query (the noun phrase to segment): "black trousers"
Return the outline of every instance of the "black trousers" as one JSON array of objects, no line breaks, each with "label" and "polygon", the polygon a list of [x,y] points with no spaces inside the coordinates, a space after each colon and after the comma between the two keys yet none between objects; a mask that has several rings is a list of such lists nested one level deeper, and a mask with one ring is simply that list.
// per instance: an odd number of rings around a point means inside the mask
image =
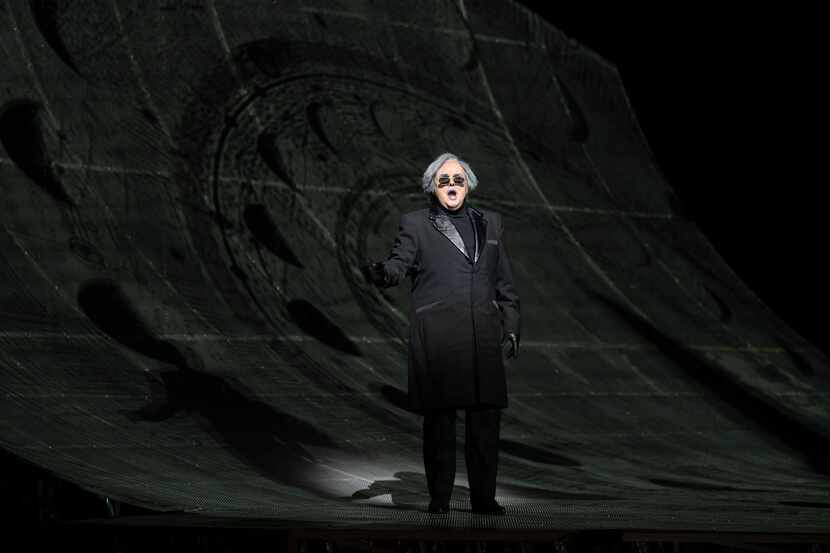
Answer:
[{"label": "black trousers", "polygon": [[[465,459],[470,487],[470,500],[473,507],[484,507],[491,506],[495,500],[501,408],[466,408],[465,413]],[[424,416],[423,425],[423,449],[424,465],[429,492],[433,502],[439,504],[448,504],[452,492],[456,469],[456,409],[428,411]]]}]

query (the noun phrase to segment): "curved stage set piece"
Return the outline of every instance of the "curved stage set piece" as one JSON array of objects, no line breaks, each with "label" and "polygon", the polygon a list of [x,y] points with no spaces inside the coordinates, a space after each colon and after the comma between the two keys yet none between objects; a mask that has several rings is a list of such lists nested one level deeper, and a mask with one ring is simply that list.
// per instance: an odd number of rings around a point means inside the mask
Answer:
[{"label": "curved stage set piece", "polygon": [[[3,2],[0,7],[3,85],[0,89],[0,392],[0,447],[96,493],[149,509],[341,526],[468,526],[518,528],[651,528],[826,532],[830,517],[828,359],[776,317],[734,274],[683,211],[650,152],[614,66],[512,2],[227,1],[130,3],[115,2]],[[444,150],[468,160],[481,180],[469,204],[502,213],[522,312],[521,353],[508,370],[509,408],[503,412],[497,498],[509,511],[503,518],[471,515],[463,452],[463,411],[458,417],[457,475],[449,517],[430,516],[421,454],[421,418],[406,407],[408,283],[382,291],[365,282],[359,264],[388,255],[401,213],[426,206],[419,179],[427,164]]]}]

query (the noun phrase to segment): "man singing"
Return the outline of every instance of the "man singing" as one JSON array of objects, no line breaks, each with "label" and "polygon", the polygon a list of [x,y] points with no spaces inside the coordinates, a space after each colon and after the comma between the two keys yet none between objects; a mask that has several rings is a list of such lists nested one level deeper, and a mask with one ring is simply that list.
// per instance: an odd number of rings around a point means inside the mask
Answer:
[{"label": "man singing", "polygon": [[472,512],[501,515],[506,511],[495,499],[501,409],[508,407],[505,365],[517,358],[520,332],[520,304],[504,243],[503,221],[500,214],[468,205],[465,199],[477,186],[477,178],[467,163],[450,153],[443,153],[428,166],[422,178],[423,192],[430,197],[430,207],[400,215],[399,233],[385,262],[370,263],[361,267],[367,279],[378,287],[396,286],[405,275],[411,278],[409,321],[408,393],[412,409],[423,415],[423,459],[431,501],[428,509],[430,513],[448,513],[455,475],[455,418],[457,409],[465,409],[465,458],[470,488]]}]

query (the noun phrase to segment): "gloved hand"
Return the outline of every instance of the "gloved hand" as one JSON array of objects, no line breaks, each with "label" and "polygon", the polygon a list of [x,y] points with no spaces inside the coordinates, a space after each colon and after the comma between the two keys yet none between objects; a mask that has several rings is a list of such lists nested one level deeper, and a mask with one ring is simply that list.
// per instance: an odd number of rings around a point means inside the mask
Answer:
[{"label": "gloved hand", "polygon": [[386,283],[386,273],[382,262],[370,262],[361,266],[360,269],[367,281],[376,286],[383,287]]},{"label": "gloved hand", "polygon": [[509,358],[517,359],[518,355],[519,343],[519,335],[512,333],[508,333],[504,338],[502,342],[502,351],[505,356]]}]

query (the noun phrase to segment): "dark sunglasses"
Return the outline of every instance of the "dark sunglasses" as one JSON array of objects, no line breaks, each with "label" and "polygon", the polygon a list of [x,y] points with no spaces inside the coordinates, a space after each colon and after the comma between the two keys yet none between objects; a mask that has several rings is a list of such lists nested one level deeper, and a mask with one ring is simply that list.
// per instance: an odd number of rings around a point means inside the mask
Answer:
[{"label": "dark sunglasses", "polygon": [[453,185],[460,186],[464,186],[466,179],[463,175],[457,174],[451,176],[447,174],[442,174],[438,176],[437,181],[440,187],[448,186],[452,180]]}]

